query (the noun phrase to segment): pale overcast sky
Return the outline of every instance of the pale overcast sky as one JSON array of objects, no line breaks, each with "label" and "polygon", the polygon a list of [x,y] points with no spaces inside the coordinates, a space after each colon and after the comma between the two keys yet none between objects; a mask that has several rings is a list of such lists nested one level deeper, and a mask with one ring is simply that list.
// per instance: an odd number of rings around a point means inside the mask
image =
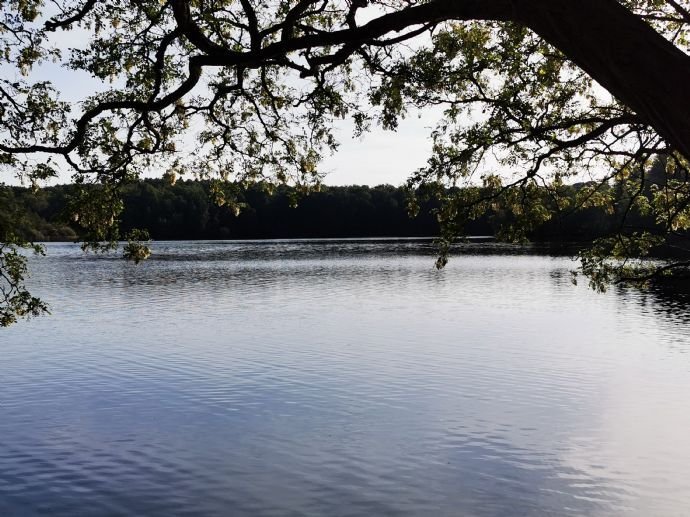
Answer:
[{"label": "pale overcast sky", "polygon": [[340,147],[337,153],[323,162],[323,170],[330,172],[325,180],[325,184],[334,185],[365,184],[370,185],[388,184],[401,185],[413,171],[425,165],[431,152],[430,129],[438,119],[431,112],[420,118],[414,113],[401,122],[397,132],[384,131],[377,129],[357,139],[353,139],[351,127],[343,127],[339,132]]}]

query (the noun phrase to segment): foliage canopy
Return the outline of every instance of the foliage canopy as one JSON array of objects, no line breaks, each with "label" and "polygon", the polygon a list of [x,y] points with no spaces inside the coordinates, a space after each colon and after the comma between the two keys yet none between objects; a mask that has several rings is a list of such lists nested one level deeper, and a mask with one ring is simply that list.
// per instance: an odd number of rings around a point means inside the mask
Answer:
[{"label": "foliage canopy", "polygon": [[[435,108],[441,117],[432,133],[433,151],[425,168],[413,172],[408,181],[413,212],[419,187],[439,198],[445,248],[461,233],[467,222],[493,208],[513,214],[501,233],[508,239],[522,239],[533,227],[566,212],[598,205],[621,217],[615,233],[596,242],[581,267],[596,287],[620,278],[642,280],[688,266],[683,261],[643,270],[630,268],[630,261],[661,245],[683,247],[690,223],[690,107],[685,90],[690,81],[689,0],[52,0],[7,0],[0,3],[0,162],[5,171],[35,186],[69,168],[77,185],[96,184],[74,196],[71,214],[88,232],[85,246],[100,248],[120,239],[116,223],[122,210],[120,188],[149,169],[161,170],[171,182],[189,170],[213,182],[212,195],[217,202],[239,211],[238,188],[257,182],[269,189],[288,183],[304,194],[318,188],[323,178],[318,165],[323,156],[337,148],[332,126],[339,118],[350,118],[361,133],[378,124],[392,130],[410,110]],[[4,294],[8,315],[36,314],[43,308],[22,290],[23,265],[12,275],[7,265],[22,242],[12,236],[10,224],[0,236]],[[76,103],[41,75],[51,61],[79,81],[88,76],[93,92]],[[564,194],[568,182],[589,182],[575,200]],[[633,212],[653,217],[654,224],[639,226],[626,217]],[[127,249],[134,258],[143,258],[147,251],[133,240]],[[652,163],[664,173],[651,176]]]}]

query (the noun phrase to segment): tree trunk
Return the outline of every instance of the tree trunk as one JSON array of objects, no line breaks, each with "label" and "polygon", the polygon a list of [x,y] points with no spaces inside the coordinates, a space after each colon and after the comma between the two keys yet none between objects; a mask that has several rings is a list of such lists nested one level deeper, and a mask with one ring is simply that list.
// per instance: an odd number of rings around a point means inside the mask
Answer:
[{"label": "tree trunk", "polygon": [[690,159],[690,57],[660,35],[642,19],[614,0],[514,0],[514,20],[529,27],[563,53],[665,138],[672,147]]}]

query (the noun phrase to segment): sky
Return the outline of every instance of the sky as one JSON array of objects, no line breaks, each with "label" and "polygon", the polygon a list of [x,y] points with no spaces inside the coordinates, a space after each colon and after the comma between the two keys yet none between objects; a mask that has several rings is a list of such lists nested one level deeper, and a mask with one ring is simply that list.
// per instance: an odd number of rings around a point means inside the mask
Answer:
[{"label": "sky", "polygon": [[436,121],[432,114],[425,114],[420,119],[416,114],[412,114],[402,121],[396,133],[377,129],[359,138],[352,138],[352,127],[343,123],[338,132],[341,145],[336,154],[323,162],[323,170],[329,173],[325,180],[325,184],[334,185],[364,184],[369,185],[390,184],[398,186],[405,182],[408,176],[417,169],[424,166],[431,153],[431,142],[430,137],[431,127]]}]

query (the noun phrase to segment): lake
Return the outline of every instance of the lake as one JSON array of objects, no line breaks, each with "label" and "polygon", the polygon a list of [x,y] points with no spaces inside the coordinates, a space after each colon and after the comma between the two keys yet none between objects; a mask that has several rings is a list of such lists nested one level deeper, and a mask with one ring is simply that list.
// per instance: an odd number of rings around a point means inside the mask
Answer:
[{"label": "lake", "polygon": [[690,319],[688,294],[671,288],[642,291],[615,287],[602,295],[571,284],[569,271],[577,265],[569,259],[515,247],[490,244],[460,246],[444,271],[435,270],[432,243],[418,240],[334,240],[330,241],[158,242],[151,260],[137,266],[113,256],[84,255],[74,244],[48,244],[48,257],[33,259],[30,286],[52,305],[53,316],[31,320],[0,331],[0,514],[4,516],[57,515],[272,515],[625,516],[690,515]]}]

